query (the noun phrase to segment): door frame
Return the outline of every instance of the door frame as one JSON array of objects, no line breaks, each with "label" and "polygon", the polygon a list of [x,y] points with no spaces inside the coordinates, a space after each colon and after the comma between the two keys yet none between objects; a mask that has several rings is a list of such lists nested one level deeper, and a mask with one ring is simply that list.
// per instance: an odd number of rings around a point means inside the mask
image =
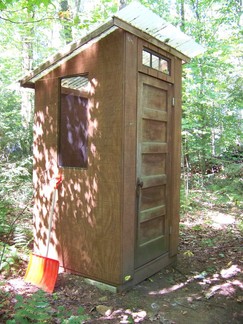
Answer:
[{"label": "door frame", "polygon": [[[134,249],[135,265],[135,269],[145,265],[169,252],[169,240],[171,216],[169,194],[171,192],[170,188],[171,172],[171,150],[173,135],[171,126],[172,122],[173,104],[172,100],[173,96],[173,84],[144,73],[138,71],[138,81],[137,104],[137,123],[136,140],[137,144],[136,161],[136,201],[135,234],[135,244]],[[167,124],[166,128],[167,132],[166,139],[167,146],[159,149],[165,149],[165,151],[160,153],[166,153],[166,170],[165,177],[161,173],[161,185],[165,181],[166,188],[165,199],[165,221],[164,228],[165,226],[164,239],[164,249],[156,247],[156,242],[151,242],[150,246],[153,247],[154,257],[146,260],[144,256],[144,263],[142,263],[139,253],[139,245],[140,217],[141,193],[142,189],[139,185],[138,181],[142,182],[141,173],[141,165],[142,163],[141,158],[142,154],[141,147],[143,108],[141,104],[143,87],[142,85],[147,82],[145,79],[150,80],[149,84],[153,86],[167,91],[167,101],[166,105],[167,109],[166,113],[162,111],[160,112],[166,114],[166,120]]]}]

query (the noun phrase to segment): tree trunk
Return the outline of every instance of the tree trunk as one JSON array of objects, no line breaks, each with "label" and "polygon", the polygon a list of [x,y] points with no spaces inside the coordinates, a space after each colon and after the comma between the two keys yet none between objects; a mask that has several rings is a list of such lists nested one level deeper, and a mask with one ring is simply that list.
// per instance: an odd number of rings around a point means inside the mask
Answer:
[{"label": "tree trunk", "polygon": [[180,14],[181,22],[180,26],[182,31],[185,31],[185,11],[184,4],[184,0],[181,0],[180,3]]},{"label": "tree trunk", "polygon": [[72,28],[69,23],[70,19],[72,15],[68,1],[69,0],[62,0],[60,3],[60,9],[59,16],[62,20],[63,24],[62,22],[63,28],[64,38],[66,42],[66,44],[70,43],[73,40],[72,35]]},{"label": "tree trunk", "polygon": [[[22,65],[23,73],[25,74],[29,73],[32,69],[33,61],[33,43],[34,28],[32,24],[28,29],[28,36],[25,35],[22,40],[22,57],[23,55]],[[21,88],[21,109],[22,121],[24,128],[28,128],[31,121],[32,114],[33,110],[33,93],[29,90]],[[35,14],[33,11],[30,15],[30,18],[33,19],[35,18]]]}]

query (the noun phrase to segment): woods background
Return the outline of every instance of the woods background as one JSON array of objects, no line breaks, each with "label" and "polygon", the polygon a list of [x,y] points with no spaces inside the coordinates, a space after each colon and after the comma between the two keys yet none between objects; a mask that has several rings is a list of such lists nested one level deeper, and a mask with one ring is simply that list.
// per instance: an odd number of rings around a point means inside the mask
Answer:
[{"label": "woods background", "polygon": [[[243,143],[242,74],[241,54],[242,50],[242,31],[241,26],[242,0],[141,0],[140,2],[185,32],[206,48],[205,53],[183,66],[183,139],[181,207],[182,214],[196,206],[202,199],[209,200],[210,195],[214,194],[214,204],[243,206],[241,196],[243,189],[242,179]],[[20,88],[18,81],[22,76],[35,68],[48,57],[70,42],[78,39],[104,21],[121,6],[131,1],[103,0],[1,0],[0,5],[0,164],[0,235],[5,235],[12,226],[11,210],[25,208],[32,196],[32,138],[34,91]],[[17,243],[27,245],[31,238],[31,229],[27,230],[15,228]],[[31,212],[25,216],[31,218]]]}]

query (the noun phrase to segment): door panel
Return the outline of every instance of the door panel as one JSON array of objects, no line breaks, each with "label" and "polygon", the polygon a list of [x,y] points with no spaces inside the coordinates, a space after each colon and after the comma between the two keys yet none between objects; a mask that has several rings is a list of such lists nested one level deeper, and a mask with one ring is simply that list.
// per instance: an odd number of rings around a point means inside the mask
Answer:
[{"label": "door panel", "polygon": [[158,153],[151,153],[149,154],[144,154],[140,157],[142,158],[141,165],[141,173],[143,174],[147,174],[148,176],[153,175],[161,174],[165,174],[165,164],[166,154]]},{"label": "door panel", "polygon": [[163,81],[141,73],[139,77],[138,104],[137,154],[137,241],[135,255],[135,266],[139,267],[160,256],[168,251],[168,225],[169,211],[167,206],[170,166],[170,158],[168,150],[170,138],[170,122],[172,95],[172,85]]}]

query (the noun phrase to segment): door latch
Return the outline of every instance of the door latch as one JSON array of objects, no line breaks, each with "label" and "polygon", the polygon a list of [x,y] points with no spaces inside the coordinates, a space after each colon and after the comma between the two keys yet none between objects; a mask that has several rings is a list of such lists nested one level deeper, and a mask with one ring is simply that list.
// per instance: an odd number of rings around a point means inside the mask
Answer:
[{"label": "door latch", "polygon": [[143,187],[144,184],[143,181],[138,178],[137,180],[137,184],[136,188],[137,196],[141,195],[140,194],[140,191]]}]

